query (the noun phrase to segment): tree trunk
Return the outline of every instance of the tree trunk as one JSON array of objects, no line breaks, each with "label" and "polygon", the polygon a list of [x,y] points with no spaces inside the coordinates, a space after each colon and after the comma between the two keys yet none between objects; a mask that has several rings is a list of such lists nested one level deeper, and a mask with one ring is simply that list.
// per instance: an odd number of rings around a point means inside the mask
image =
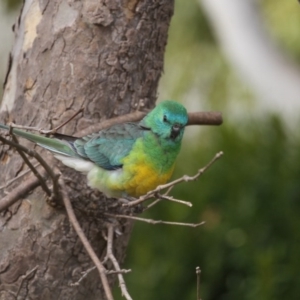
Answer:
[{"label": "tree trunk", "polygon": [[[46,129],[61,124],[82,107],[85,111],[61,129],[63,134],[73,134],[93,124],[114,116],[133,111],[141,101],[149,108],[153,106],[156,96],[158,81],[163,68],[163,58],[169,24],[173,11],[173,1],[123,0],[88,0],[82,1],[68,0],[26,0],[19,18],[14,27],[15,39],[4,89],[0,112],[0,121],[5,123],[9,122]],[[41,188],[37,187],[30,194],[22,195],[22,199],[0,214],[0,299],[105,299],[98,273],[94,270],[77,286],[69,286],[80,277],[80,273],[93,265],[68,220],[64,208],[53,208],[47,204],[45,194]],[[86,187],[86,177],[61,165],[46,151],[36,147],[52,168],[59,166],[67,185],[67,189],[79,221],[98,256],[104,257],[107,243],[101,234],[107,222],[114,222],[103,217],[100,212],[109,210],[116,205],[116,200],[106,198],[101,194]],[[11,148],[0,145],[0,186],[4,185],[11,179],[19,175],[27,168],[20,156]],[[132,223],[123,220],[118,227],[122,234],[115,238],[114,251],[119,261],[123,261]],[[29,173],[0,190],[0,199],[24,183],[33,174]],[[22,144],[29,148],[34,146],[29,142],[22,140]],[[115,277],[108,274],[111,283]]]}]

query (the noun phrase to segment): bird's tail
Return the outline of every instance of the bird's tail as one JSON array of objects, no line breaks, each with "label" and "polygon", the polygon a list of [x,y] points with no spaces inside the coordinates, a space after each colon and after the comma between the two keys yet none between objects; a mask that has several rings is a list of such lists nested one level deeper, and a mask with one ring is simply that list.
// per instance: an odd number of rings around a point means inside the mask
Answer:
[{"label": "bird's tail", "polygon": [[[51,138],[43,136],[38,134],[34,134],[29,132],[15,128],[12,128],[12,132],[16,135],[26,139],[37,144],[38,145],[57,154],[61,154],[61,155],[74,157],[78,156],[75,150],[72,145],[72,143],[62,139]],[[0,123],[0,129],[9,130],[10,130],[10,127],[6,125]]]}]

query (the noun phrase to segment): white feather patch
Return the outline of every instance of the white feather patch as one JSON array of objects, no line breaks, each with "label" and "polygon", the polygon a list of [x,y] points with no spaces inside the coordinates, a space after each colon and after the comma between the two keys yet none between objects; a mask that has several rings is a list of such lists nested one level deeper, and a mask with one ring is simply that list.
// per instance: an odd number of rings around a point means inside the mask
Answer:
[{"label": "white feather patch", "polygon": [[74,157],[65,156],[57,154],[54,154],[54,158],[55,157],[59,160],[65,165],[78,171],[83,173],[87,173],[93,168],[95,164],[92,162],[82,159]]}]

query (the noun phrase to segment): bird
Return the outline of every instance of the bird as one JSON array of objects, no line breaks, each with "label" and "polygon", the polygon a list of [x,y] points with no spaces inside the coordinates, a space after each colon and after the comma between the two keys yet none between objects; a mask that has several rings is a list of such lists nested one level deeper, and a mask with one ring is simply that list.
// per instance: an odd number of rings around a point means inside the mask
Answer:
[{"label": "bird", "polygon": [[0,123],[0,129],[11,130],[16,135],[26,139],[48,150],[65,165],[87,175],[87,184],[92,188],[99,190],[108,197],[119,198],[137,198],[154,189],[159,185],[165,184],[170,178],[173,172],[176,159],[180,150],[184,131],[188,121],[187,109],[181,104],[173,100],[166,100],[161,102],[140,121],[117,124],[92,134],[80,138],[61,134],[54,134],[52,138],[32,133],[19,129],[10,127]]}]

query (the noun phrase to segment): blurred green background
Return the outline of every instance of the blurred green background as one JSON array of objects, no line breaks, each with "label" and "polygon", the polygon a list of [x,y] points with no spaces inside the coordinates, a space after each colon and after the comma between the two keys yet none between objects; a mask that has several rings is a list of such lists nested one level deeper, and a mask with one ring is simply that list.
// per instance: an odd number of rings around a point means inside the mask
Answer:
[{"label": "blurred green background", "polygon": [[[160,83],[159,99],[179,99],[191,110],[217,110],[222,112],[225,122],[221,127],[199,127],[187,128],[184,142],[175,173],[174,178],[187,174],[191,175],[206,164],[219,150],[224,151],[224,156],[196,182],[181,184],[174,189],[174,197],[193,202],[192,208],[173,203],[161,203],[142,216],[154,219],[183,222],[207,221],[202,227],[194,228],[136,223],[133,232],[124,268],[131,268],[133,272],[124,276],[130,293],[135,300],[196,300],[196,282],[195,267],[201,267],[201,299],[206,300],[266,300],[299,299],[300,287],[300,138],[296,119],[289,123],[284,111],[272,112],[257,116],[257,102],[251,89],[243,79],[236,74],[221,51],[208,22],[196,1],[176,0],[175,14],[171,25],[165,61],[165,72]],[[276,44],[296,62],[300,62],[300,7],[297,1],[263,0],[259,2],[262,17]],[[8,10],[13,1],[7,0],[6,8],[2,1],[2,13],[11,15],[14,5]],[[122,299],[119,289],[115,289],[115,299]]]}]

